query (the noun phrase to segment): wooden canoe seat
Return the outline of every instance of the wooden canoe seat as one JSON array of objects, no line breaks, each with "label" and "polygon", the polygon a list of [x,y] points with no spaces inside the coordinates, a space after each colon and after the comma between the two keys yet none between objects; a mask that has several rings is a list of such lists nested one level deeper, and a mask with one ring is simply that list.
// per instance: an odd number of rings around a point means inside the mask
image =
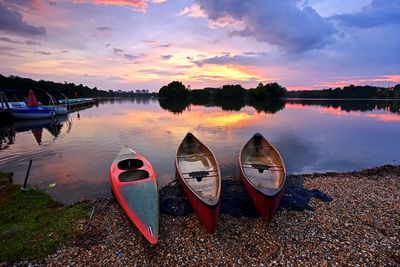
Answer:
[{"label": "wooden canoe seat", "polygon": [[281,171],[283,170],[283,166],[275,165],[270,165],[254,163],[255,164],[246,163],[242,163],[243,168],[249,168],[258,169],[260,173],[266,170],[273,171]]},{"label": "wooden canoe seat", "polygon": [[185,179],[189,180],[190,179],[195,179],[199,182],[200,182],[205,178],[210,178],[218,176],[218,174],[217,173],[213,174],[210,174],[210,172],[218,172],[216,171],[192,171],[194,172],[184,173],[181,174],[185,175],[189,175],[189,177],[185,177]]}]

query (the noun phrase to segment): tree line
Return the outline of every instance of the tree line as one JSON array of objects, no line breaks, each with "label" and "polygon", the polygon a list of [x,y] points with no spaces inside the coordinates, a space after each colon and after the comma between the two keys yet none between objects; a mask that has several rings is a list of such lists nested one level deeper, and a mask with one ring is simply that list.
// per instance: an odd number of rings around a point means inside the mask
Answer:
[{"label": "tree line", "polygon": [[400,98],[400,84],[395,85],[397,86],[387,88],[371,86],[370,85],[364,86],[358,86],[352,85],[346,86],[342,88],[338,88],[332,89],[332,88],[320,90],[309,90],[291,91],[287,92],[286,97],[289,98],[332,98],[336,99],[341,98],[365,98],[369,99],[373,98],[382,99],[387,99]]},{"label": "tree line", "polygon": [[84,97],[94,98],[97,97],[123,97],[146,96],[155,95],[148,92],[148,90],[124,91],[120,90],[116,91],[110,90],[100,90],[95,87],[91,88],[85,85],[65,82],[63,83],[42,80],[36,81],[32,79],[12,75],[7,77],[0,74],[0,91],[5,92],[12,101],[17,100],[15,98],[20,98],[21,95],[27,95],[28,90],[33,89],[38,98],[45,98],[46,96],[45,92],[49,93],[53,96],[58,99],[64,98],[62,94],[69,98]]},{"label": "tree line", "polygon": [[222,87],[218,88],[207,87],[203,89],[199,89],[191,90],[187,87],[180,81],[174,81],[164,86],[159,90],[159,96],[167,98],[187,98],[198,99],[202,98],[225,99],[242,99],[244,98],[248,100],[267,100],[265,99],[274,100],[279,99],[285,97],[287,91],[285,87],[282,86],[277,83],[270,83],[266,84],[260,83],[256,88],[246,89],[239,85],[223,85]]},{"label": "tree line", "polygon": [[181,81],[174,81],[167,85],[162,87],[159,92],[159,102],[161,107],[174,113],[180,113],[182,112],[191,105],[197,105],[216,106],[220,107],[224,110],[237,111],[246,106],[252,106],[259,112],[274,113],[284,108],[284,102],[283,98],[287,89],[276,83],[264,84],[260,83],[256,88],[249,89],[245,89],[240,85],[225,85],[220,88],[207,87],[203,89],[199,89],[191,90],[185,86]]}]

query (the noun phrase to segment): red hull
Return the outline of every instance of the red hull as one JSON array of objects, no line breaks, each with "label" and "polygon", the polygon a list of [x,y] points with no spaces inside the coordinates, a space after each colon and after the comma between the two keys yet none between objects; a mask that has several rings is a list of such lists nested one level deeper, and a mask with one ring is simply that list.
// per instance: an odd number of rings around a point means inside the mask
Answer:
[{"label": "red hull", "polygon": [[240,172],[240,176],[249,195],[257,211],[262,219],[271,222],[276,211],[283,196],[284,190],[284,186],[275,196],[271,197],[265,195],[253,187],[242,172]]},{"label": "red hull", "polygon": [[220,205],[220,202],[213,206],[208,205],[203,202],[188,188],[178,170],[177,169],[176,175],[183,188],[186,195],[193,209],[199,220],[205,227],[209,233],[215,233],[218,221]]},{"label": "red hull", "polygon": [[[150,162],[145,158],[138,153],[134,152],[137,153],[131,159],[138,159],[143,162],[143,166],[139,168],[136,168],[136,170],[146,170],[149,174],[149,178],[143,180],[128,182],[120,182],[118,178],[121,173],[126,172],[126,170],[122,170],[118,168],[118,163],[114,161],[111,165],[110,170],[110,181],[113,192],[118,202],[126,214],[129,218],[136,226],[139,230],[151,244],[156,244],[158,241],[158,224],[157,227],[157,231],[155,236],[148,233],[148,227],[135,212],[135,211],[130,208],[129,205],[121,192],[124,187],[128,187],[132,185],[137,185],[147,183],[151,180],[156,183],[156,174]],[[158,200],[158,194],[157,196],[157,202]]]}]

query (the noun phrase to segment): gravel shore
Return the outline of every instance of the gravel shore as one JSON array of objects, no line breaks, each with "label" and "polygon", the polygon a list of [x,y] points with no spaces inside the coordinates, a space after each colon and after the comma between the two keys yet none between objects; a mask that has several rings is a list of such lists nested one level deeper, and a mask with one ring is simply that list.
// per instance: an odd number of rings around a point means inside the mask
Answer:
[{"label": "gravel shore", "polygon": [[300,212],[284,208],[278,211],[272,223],[266,224],[257,218],[235,217],[225,214],[221,214],[216,235],[209,235],[200,224],[194,214],[179,217],[163,214],[160,218],[160,230],[159,243],[152,247],[128,220],[117,203],[111,200],[98,200],[93,203],[94,207],[90,217],[77,225],[82,234],[70,247],[60,249],[57,253],[46,258],[43,264],[54,266],[66,265],[87,266],[171,266],[179,265],[196,266],[234,266],[312,265],[327,266],[337,265],[384,266],[400,266],[400,166],[386,166],[359,172],[315,174],[289,177],[293,179],[302,179],[305,189],[317,189],[333,198],[332,202],[323,202],[316,198],[312,198],[309,204],[314,210],[307,209]]}]

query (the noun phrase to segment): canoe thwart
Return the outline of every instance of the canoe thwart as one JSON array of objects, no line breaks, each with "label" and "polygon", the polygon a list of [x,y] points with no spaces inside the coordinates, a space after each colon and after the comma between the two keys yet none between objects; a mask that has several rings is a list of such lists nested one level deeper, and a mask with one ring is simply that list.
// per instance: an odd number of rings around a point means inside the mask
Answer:
[{"label": "canoe thwart", "polygon": [[201,179],[208,176],[209,174],[209,172],[207,171],[194,171],[188,174],[191,178],[195,178],[199,181],[203,180]]},{"label": "canoe thwart", "polygon": [[217,177],[218,175],[216,174],[214,175],[210,175],[202,177],[184,177],[185,181],[186,180],[198,179],[196,180],[200,182],[204,179],[207,178]]},{"label": "canoe thwart", "polygon": [[270,169],[279,170],[283,170],[283,166],[275,165],[257,164],[259,163],[251,164],[247,163],[243,163],[243,167],[246,168],[253,168],[264,171],[265,170],[272,170]]},{"label": "canoe thwart", "polygon": [[197,171],[187,172],[183,172],[180,174],[185,175],[189,174],[189,176],[193,176],[191,174],[199,172],[206,172],[210,173],[211,172],[215,172],[215,173],[219,171],[217,170],[209,170],[205,171]]}]

